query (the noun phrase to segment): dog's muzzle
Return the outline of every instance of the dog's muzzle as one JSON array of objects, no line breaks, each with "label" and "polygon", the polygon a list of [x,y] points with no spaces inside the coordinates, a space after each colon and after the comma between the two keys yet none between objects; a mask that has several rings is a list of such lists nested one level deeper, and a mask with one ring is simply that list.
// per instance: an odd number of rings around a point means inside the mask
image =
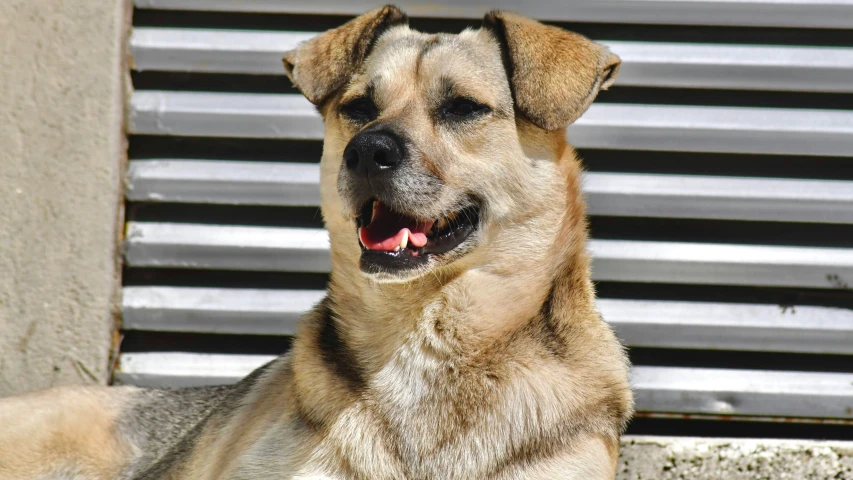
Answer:
[{"label": "dog's muzzle", "polygon": [[433,209],[431,191],[441,186],[438,182],[431,184],[432,179],[418,172],[408,156],[404,142],[396,133],[382,129],[363,131],[352,138],[344,150],[342,172],[346,177],[348,195],[358,208],[356,216],[358,240],[362,248],[361,269],[369,273],[396,273],[424,266],[433,258],[444,257],[465,242],[478,227],[480,209],[474,201],[466,201],[450,211],[428,214],[423,213]]}]

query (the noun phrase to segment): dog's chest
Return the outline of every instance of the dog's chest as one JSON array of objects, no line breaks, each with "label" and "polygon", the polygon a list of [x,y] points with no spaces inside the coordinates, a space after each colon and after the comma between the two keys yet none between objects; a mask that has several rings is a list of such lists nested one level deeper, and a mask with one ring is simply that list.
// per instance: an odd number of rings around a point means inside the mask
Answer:
[{"label": "dog's chest", "polygon": [[[532,417],[509,418],[495,413],[507,409],[506,401],[488,381],[481,378],[460,375],[458,367],[425,354],[419,349],[413,349],[380,371],[372,380],[369,398],[337,427],[334,449],[353,452],[347,460],[353,470],[363,473],[364,478],[425,479],[487,478],[497,461],[510,455],[514,443],[531,435],[529,428],[536,422]],[[369,433],[359,441],[350,434],[355,428]],[[386,467],[381,472],[376,470],[378,465]]]},{"label": "dog's chest", "polygon": [[309,433],[292,419],[270,428],[243,457],[230,480],[295,478],[327,479],[369,478],[373,479],[492,478],[495,466],[512,460],[519,447],[551,426],[545,418],[559,418],[558,412],[548,412],[547,405],[556,405],[555,399],[544,399],[528,394],[531,389],[509,379],[497,385],[495,379],[481,375],[461,374],[459,366],[442,360],[419,348],[406,351],[370,378],[366,390],[359,400],[330,418],[322,432]]}]

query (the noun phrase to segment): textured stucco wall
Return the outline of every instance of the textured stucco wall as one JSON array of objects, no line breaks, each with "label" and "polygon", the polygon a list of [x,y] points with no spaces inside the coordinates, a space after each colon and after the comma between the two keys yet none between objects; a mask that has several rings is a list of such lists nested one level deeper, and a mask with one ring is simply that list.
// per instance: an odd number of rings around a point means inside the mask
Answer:
[{"label": "textured stucco wall", "polygon": [[0,0],[0,396],[62,384],[105,382],[114,319],[113,314],[117,283],[116,249],[120,210],[120,178],[125,150],[122,132],[124,76],[122,66],[127,5],[121,0]]},{"label": "textured stucco wall", "polygon": [[825,442],[789,440],[676,438],[658,437],[628,437],[623,440],[617,480],[821,480],[826,479],[853,480],[853,442]]}]

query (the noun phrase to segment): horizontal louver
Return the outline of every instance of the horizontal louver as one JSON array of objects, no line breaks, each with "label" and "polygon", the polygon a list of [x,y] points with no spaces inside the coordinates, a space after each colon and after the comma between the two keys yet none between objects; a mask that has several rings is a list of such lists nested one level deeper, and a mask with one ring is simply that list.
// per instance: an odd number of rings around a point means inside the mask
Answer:
[{"label": "horizontal louver", "polygon": [[[700,152],[713,152],[853,156],[853,112],[818,110],[602,104],[595,104],[570,128],[569,139],[579,148],[634,149]],[[129,129],[132,134],[319,140],[324,136],[322,122],[314,107],[300,95],[239,94],[147,91],[137,93],[131,100]]]},{"label": "horizontal louver", "polygon": [[[661,410],[671,412],[727,415],[825,417],[849,418],[849,400],[853,393],[853,374],[841,374],[708,369],[638,366],[632,372],[632,383],[636,397],[637,408],[641,410]],[[160,386],[211,385],[234,382],[275,357],[269,356],[180,354],[126,354],[123,372],[119,374],[119,379],[142,386]]]},{"label": "horizontal louver", "polygon": [[[853,311],[837,308],[815,307],[797,307],[795,315],[776,306],[722,303],[601,299],[598,304],[602,314],[615,329],[623,340],[633,346],[717,349],[721,348],[755,351],[788,351],[802,353],[853,354]],[[247,334],[293,335],[298,318],[322,298],[324,291],[191,288],[181,287],[127,287],[124,292],[124,327],[129,330],[204,332]]]},{"label": "horizontal louver", "polygon": [[[840,278],[853,278],[853,249],[670,242],[661,242],[593,239],[588,243],[593,259],[593,279],[601,281],[661,282],[829,288]],[[236,270],[314,272],[327,272],[330,268],[328,235],[324,230],[280,227],[215,226],[209,225],[131,222],[127,227],[126,262],[131,267],[170,267]]]},{"label": "horizontal louver", "polygon": [[[412,15],[432,17],[465,18],[480,18],[487,9],[509,9],[540,19],[556,21],[667,24],[848,28],[853,27],[853,17],[849,14],[853,4],[850,0],[603,0],[540,0],[525,2],[510,0],[494,0],[486,4],[475,0],[445,1],[424,2],[399,1],[395,3]],[[348,1],[336,0],[306,1],[256,0],[134,0],[138,8],[190,10],[208,10],[228,12],[249,12],[356,15],[376,7],[376,2],[362,0]]]},{"label": "horizontal louver", "polygon": [[[619,53],[622,63],[619,74],[619,86],[720,88],[846,92],[853,92],[853,49],[816,47],[712,45],[611,41],[603,41],[613,50]],[[281,75],[281,53],[312,37],[317,33],[236,31],[152,28],[137,28],[131,38],[131,51],[136,70],[179,71]]]},{"label": "horizontal louver", "polygon": [[[591,215],[725,219],[802,222],[853,223],[853,181],[803,180],[586,172],[583,185]],[[148,160],[131,160],[128,175],[127,198],[134,201],[203,203],[245,205],[319,206],[319,166],[311,164],[256,162],[238,162],[170,159]]]},{"label": "horizontal louver", "polygon": [[[617,85],[569,129],[569,138],[589,162],[583,180],[594,237],[590,244],[602,315],[630,348],[639,414],[738,416],[770,418],[853,419],[853,159],[853,33],[853,0],[799,1],[612,0],[511,2],[500,0],[488,8],[509,8],[545,20],[629,31],[618,39],[598,38],[624,59]],[[128,103],[131,156],[127,179],[128,221],[126,231],[123,312],[126,345],[115,380],[125,384],[180,386],[233,382],[287,348],[285,338],[295,333],[299,316],[323,297],[322,285],[329,268],[328,239],[318,216],[319,151],[324,129],[316,110],[281,78],[281,53],[317,33],[316,24],[335,26],[325,15],[352,15],[376,6],[369,2],[244,0],[136,0],[139,23],[129,39],[136,90]],[[397,2],[414,17],[476,20],[487,10],[477,2]],[[778,42],[787,32],[804,42]],[[695,35],[671,29],[701,27]],[[275,19],[258,28],[267,14]]]}]

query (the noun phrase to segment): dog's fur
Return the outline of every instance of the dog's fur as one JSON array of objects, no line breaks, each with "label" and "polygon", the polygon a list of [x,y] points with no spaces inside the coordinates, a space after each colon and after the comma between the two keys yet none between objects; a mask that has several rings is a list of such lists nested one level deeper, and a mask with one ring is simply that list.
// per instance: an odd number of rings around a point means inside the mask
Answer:
[{"label": "dog's fur", "polygon": [[[303,319],[292,350],[233,386],[176,390],[145,390],[131,387],[59,389],[0,401],[0,479],[501,479],[614,478],[620,435],[633,410],[626,356],[615,336],[596,310],[586,243],[587,232],[578,161],[564,131],[614,79],[620,61],[605,48],[581,36],[510,13],[488,13],[481,29],[432,36],[409,29],[405,15],[393,6],[369,12],[286,53],[285,73],[322,114],[327,128],[321,167],[322,211],[331,239],[332,270],[327,297]],[[406,144],[406,166],[383,200],[419,218],[437,218],[475,198],[482,210],[477,231],[458,248],[413,270],[362,272],[355,222],[358,207],[341,156],[355,134],[370,128],[393,130]],[[470,121],[443,121],[435,110],[451,96],[474,99],[490,109]],[[364,125],[341,113],[341,105],[366,94],[376,103],[379,117]]]}]

